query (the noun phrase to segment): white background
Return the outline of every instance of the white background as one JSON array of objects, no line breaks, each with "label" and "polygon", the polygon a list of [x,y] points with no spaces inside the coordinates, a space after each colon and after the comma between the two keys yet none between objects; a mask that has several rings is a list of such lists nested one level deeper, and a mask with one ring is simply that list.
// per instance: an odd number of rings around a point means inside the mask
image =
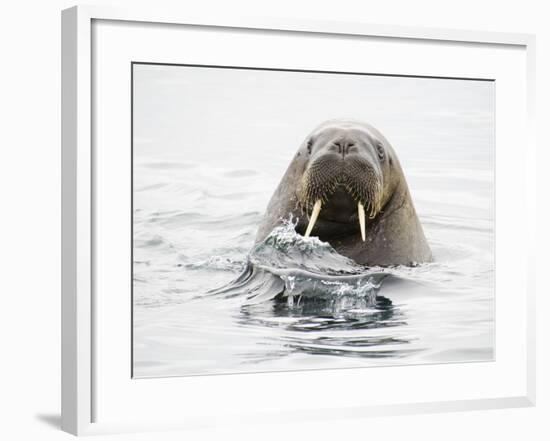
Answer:
[{"label": "white background", "polygon": [[[519,130],[524,117],[518,108],[524,106],[525,97],[517,85],[524,81],[525,54],[515,49],[492,51],[487,46],[442,45],[437,42],[412,43],[408,41],[352,40],[327,37],[288,38],[283,35],[224,31],[211,33],[183,27],[132,25],[99,21],[96,25],[94,43],[97,55],[94,73],[94,152],[98,173],[94,190],[98,202],[95,220],[94,287],[97,318],[94,322],[94,339],[97,347],[94,368],[94,420],[99,423],[165,421],[174,420],[183,415],[192,418],[215,414],[221,417],[230,409],[233,415],[257,415],[277,409],[285,411],[286,419],[297,418],[300,409],[314,409],[320,414],[325,406],[365,406],[390,402],[397,403],[521,395],[524,377],[525,315],[517,295],[525,287],[525,243],[516,232],[516,225],[522,224],[522,203],[510,211],[509,202],[525,199],[521,184],[525,179],[525,157],[512,154],[526,136]],[[269,66],[329,70],[385,72],[404,72],[420,75],[480,77],[494,78],[503,90],[498,96],[494,111],[499,116],[495,128],[495,138],[499,148],[496,164],[496,237],[505,237],[496,259],[495,290],[499,292],[495,317],[497,325],[495,340],[496,362],[488,364],[450,364],[419,367],[406,366],[369,373],[359,370],[335,370],[318,373],[329,388],[319,387],[317,376],[311,372],[288,372],[275,375],[252,375],[176,378],[164,381],[134,381],[129,378],[130,354],[130,328],[121,324],[130,322],[130,255],[128,223],[130,180],[130,151],[129,66],[132,59],[173,63],[182,62]],[[369,374],[376,375],[376,381],[364,383]],[[515,179],[501,180],[497,176],[507,176]],[[333,90],[335,85],[320,87]],[[263,143],[260,150],[270,150]],[[222,152],[217,145],[212,151]]]},{"label": "white background", "polygon": [[[2,59],[0,86],[2,153],[0,164],[0,185],[2,208],[0,219],[2,272],[0,320],[1,350],[0,376],[1,437],[5,439],[62,439],[70,436],[59,431],[60,298],[60,9],[71,6],[70,2],[57,1],[41,2],[32,0],[18,4],[3,5],[0,44]],[[549,136],[544,123],[550,115],[550,88],[543,80],[550,78],[550,36],[544,2],[528,1],[505,6],[504,2],[465,0],[455,3],[428,0],[372,2],[367,0],[330,2],[286,1],[255,3],[235,0],[213,2],[204,0],[194,10],[240,13],[247,15],[359,21],[375,23],[537,33],[538,41],[537,97],[538,131],[539,201],[548,200],[549,177],[544,166],[550,159],[547,150]],[[357,436],[390,440],[407,438],[438,439],[545,439],[549,436],[550,386],[543,373],[549,370],[550,347],[545,337],[550,331],[545,312],[550,305],[547,294],[547,284],[542,281],[548,262],[543,252],[549,245],[547,232],[538,232],[539,242],[538,282],[538,404],[536,408],[354,420],[271,426],[254,426],[252,422],[244,428],[183,433],[123,435],[116,439],[254,439],[331,439]],[[550,224],[547,210],[540,209],[538,225]],[[109,4],[130,5],[130,1],[113,1]]]}]

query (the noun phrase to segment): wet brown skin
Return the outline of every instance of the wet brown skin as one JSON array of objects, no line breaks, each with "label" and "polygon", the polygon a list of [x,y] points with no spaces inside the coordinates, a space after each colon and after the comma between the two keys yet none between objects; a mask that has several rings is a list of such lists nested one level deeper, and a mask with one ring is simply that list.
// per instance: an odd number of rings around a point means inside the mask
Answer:
[{"label": "wet brown skin", "polygon": [[[332,245],[339,253],[352,259],[360,264],[371,266],[409,265],[431,261],[432,255],[416,213],[404,175],[394,150],[384,136],[375,128],[365,123],[346,120],[331,120],[322,124],[307,137],[299,148],[271,199],[256,237],[256,242],[262,241],[274,228],[291,215],[299,220],[295,230],[303,235],[306,231],[313,205],[318,198],[323,201],[321,210],[311,234]],[[364,204],[366,216],[366,233],[365,242],[361,239],[357,202]]]}]

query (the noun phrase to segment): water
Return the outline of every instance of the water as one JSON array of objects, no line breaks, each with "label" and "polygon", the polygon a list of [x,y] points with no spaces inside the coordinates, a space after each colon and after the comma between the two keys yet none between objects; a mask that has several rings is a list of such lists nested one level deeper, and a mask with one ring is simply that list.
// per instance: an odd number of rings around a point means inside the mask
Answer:
[{"label": "water", "polygon": [[[419,217],[434,255],[434,262],[413,267],[364,268],[338,254],[328,245],[313,237],[305,239],[293,232],[291,220],[273,231],[264,242],[254,246],[254,237],[268,201],[299,143],[311,128],[326,117],[320,109],[307,120],[272,131],[261,147],[223,131],[223,143],[211,132],[203,139],[198,135],[204,128],[191,123],[192,112],[177,114],[180,119],[153,126],[150,102],[161,98],[175,107],[171,100],[183,86],[176,81],[162,81],[185,73],[153,69],[136,76],[134,175],[134,377],[148,377],[409,364],[492,360],[494,344],[493,176],[492,87],[491,83],[391,78],[400,86],[380,93],[381,78],[372,78],[360,88],[369,94],[373,111],[361,118],[376,125],[392,142],[405,172]],[[168,148],[162,138],[183,128],[202,148]],[[257,109],[244,107],[237,114],[239,131]],[[267,130],[265,125],[249,124],[245,129],[256,134]],[[392,93],[400,106],[380,107]],[[154,111],[162,116],[164,107],[157,103]],[[246,78],[240,77],[240,87],[246,87]]]},{"label": "water", "polygon": [[[139,163],[136,169],[144,182],[136,185],[136,201],[146,202],[140,194],[152,194],[149,204],[135,204],[134,314],[134,372],[137,377],[362,366],[385,364],[490,360],[493,348],[493,296],[492,223],[490,217],[483,218],[473,197],[443,199],[429,189],[414,193],[421,206],[432,207],[420,216],[436,261],[415,267],[364,268],[338,254],[327,244],[314,237],[305,239],[295,233],[290,222],[276,229],[263,243],[253,246],[254,237],[269,192],[260,185],[262,173],[249,170],[212,170],[204,165],[172,162]],[[459,193],[480,183],[473,173],[465,173],[455,191]],[[202,190],[201,182],[209,182],[210,191]],[[182,208],[173,209],[170,202],[175,199]]]}]

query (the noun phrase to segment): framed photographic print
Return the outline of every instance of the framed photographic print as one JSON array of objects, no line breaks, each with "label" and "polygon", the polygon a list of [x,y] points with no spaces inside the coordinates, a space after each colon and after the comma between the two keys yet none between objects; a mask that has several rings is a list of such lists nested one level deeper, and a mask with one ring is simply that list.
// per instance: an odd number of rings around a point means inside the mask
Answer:
[{"label": "framed photographic print", "polygon": [[76,6],[63,12],[63,393],[63,429],[75,434],[194,427],[227,423],[239,415],[259,421],[318,419],[530,405],[534,404],[534,289],[532,285],[535,193],[532,117],[534,37],[526,35],[283,20],[195,17],[176,11],[171,15]]}]

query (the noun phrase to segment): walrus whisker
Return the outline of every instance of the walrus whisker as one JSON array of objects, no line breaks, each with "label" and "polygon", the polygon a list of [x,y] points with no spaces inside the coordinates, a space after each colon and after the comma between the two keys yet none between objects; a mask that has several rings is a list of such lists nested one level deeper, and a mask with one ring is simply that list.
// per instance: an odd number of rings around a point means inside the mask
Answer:
[{"label": "walrus whisker", "polygon": [[335,163],[333,158],[324,157],[313,163],[307,170],[302,178],[302,183],[299,198],[300,204],[310,223],[313,215],[312,208],[319,200],[323,206],[329,203],[332,196],[340,189],[344,189],[357,204],[362,203],[364,218],[374,219],[380,211],[381,206],[382,190],[381,177],[375,169],[355,160],[349,163]]},{"label": "walrus whisker", "polygon": [[309,237],[321,210],[322,203],[321,199],[320,199],[315,202],[315,203],[306,232],[304,237]]},{"label": "walrus whisker", "polygon": [[370,204],[370,208],[369,219],[373,219],[375,217],[378,210],[378,205],[376,199]]}]

